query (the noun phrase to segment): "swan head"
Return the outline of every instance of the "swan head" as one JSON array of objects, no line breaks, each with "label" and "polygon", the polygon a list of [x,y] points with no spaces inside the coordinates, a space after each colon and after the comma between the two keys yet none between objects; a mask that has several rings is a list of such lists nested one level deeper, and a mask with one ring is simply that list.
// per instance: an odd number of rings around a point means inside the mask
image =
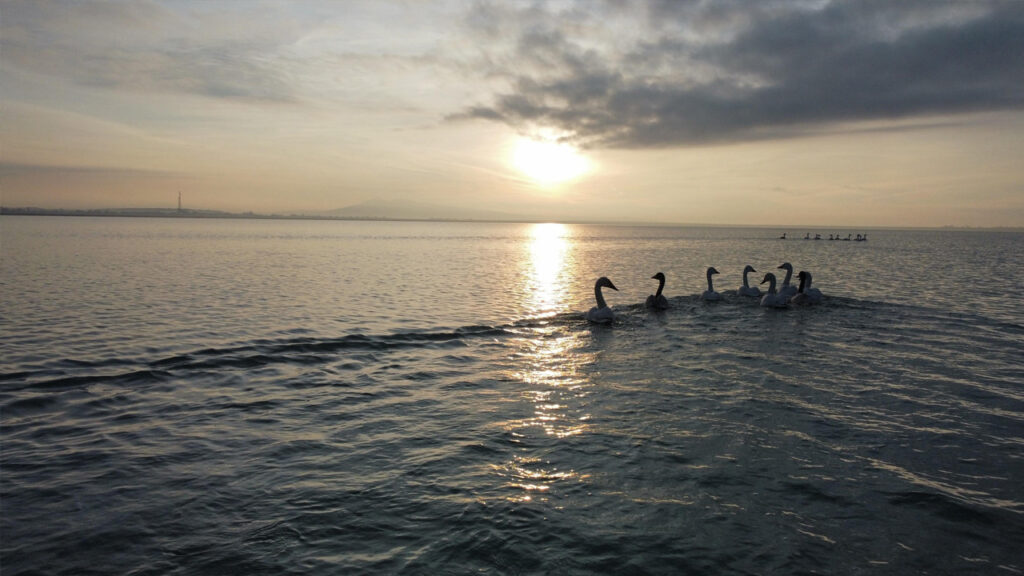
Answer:
[{"label": "swan head", "polygon": [[655,279],[664,282],[666,278],[664,274],[661,272],[659,272],[654,275],[650,278]]},{"label": "swan head", "polygon": [[618,290],[614,285],[611,280],[606,277],[600,277],[595,284],[595,289],[603,287],[607,287],[612,289],[618,291]]},{"label": "swan head", "polygon": [[779,266],[778,265],[778,269],[782,269],[786,270],[790,273],[792,273],[793,269],[792,265],[790,263],[786,262]]},{"label": "swan head", "polygon": [[719,274],[719,271],[713,267],[709,267],[707,271],[707,274],[709,277],[714,274]]},{"label": "swan head", "polygon": [[750,265],[746,265],[743,271],[743,274],[746,274],[750,272],[756,272],[756,270]]},{"label": "swan head", "polygon": [[762,284],[775,281],[775,277],[774,274],[769,272],[770,273],[766,273],[763,279],[760,283],[761,284]]}]

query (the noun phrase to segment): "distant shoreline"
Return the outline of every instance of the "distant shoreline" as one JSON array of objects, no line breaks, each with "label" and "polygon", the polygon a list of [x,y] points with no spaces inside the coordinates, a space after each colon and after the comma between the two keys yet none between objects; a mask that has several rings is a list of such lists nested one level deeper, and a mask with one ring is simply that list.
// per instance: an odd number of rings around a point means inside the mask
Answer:
[{"label": "distant shoreline", "polygon": [[[395,222],[426,222],[528,224],[555,222],[571,224],[626,226],[728,228],[778,229],[783,231],[824,229],[829,230],[927,230],[1024,232],[1024,227],[982,227],[960,226],[909,227],[875,226],[793,225],[760,225],[644,222],[636,221],[578,221],[543,219],[410,218],[381,216],[356,216],[301,214],[263,214],[251,212],[236,213],[212,210],[144,208],[96,209],[55,209],[32,207],[0,207],[0,216],[57,216],[102,217],[170,218],[213,219],[288,220]],[[804,240],[800,237],[794,236],[788,240]]]}]

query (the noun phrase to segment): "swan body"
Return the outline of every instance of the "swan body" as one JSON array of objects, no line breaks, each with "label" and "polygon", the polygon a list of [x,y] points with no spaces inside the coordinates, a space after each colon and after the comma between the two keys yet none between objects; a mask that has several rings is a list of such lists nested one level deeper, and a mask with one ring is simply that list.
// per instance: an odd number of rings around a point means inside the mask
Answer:
[{"label": "swan body", "polygon": [[790,284],[793,271],[793,266],[787,262],[779,266],[778,269],[786,270],[786,274],[781,285],[778,290],[778,293],[786,298],[786,301],[797,293],[798,289],[797,287]]},{"label": "swan body", "polygon": [[712,275],[720,273],[713,267],[709,267],[707,271],[707,278],[708,288],[702,295],[702,299],[708,301],[717,301],[722,299],[722,297],[718,292],[714,291],[712,279]]},{"label": "swan body", "polygon": [[614,319],[614,314],[611,308],[608,307],[604,299],[601,291],[602,287],[607,287],[617,291],[617,289],[611,281],[606,277],[601,277],[596,281],[594,289],[597,306],[590,309],[584,316],[588,321],[596,323],[611,323]]},{"label": "swan body", "polygon": [[646,307],[654,309],[666,309],[670,307],[666,298],[662,293],[666,280],[665,276],[662,272],[658,272],[651,278],[659,280],[659,285],[656,294],[647,296]]},{"label": "swan body", "polygon": [[765,274],[761,284],[768,282],[769,284],[768,292],[760,299],[760,306],[765,307],[785,308],[787,305],[788,300],[776,292],[776,278],[771,272]]},{"label": "swan body", "polygon": [[816,304],[822,302],[823,296],[820,290],[811,287],[812,278],[810,273],[802,270],[798,275],[800,282],[797,294],[791,297],[789,301],[794,304],[805,305]]},{"label": "swan body", "polygon": [[743,285],[738,290],[738,294],[742,296],[758,297],[761,296],[761,292],[759,288],[755,286],[753,287],[749,286],[747,275],[750,272],[757,272],[752,266],[748,265],[743,269]]}]

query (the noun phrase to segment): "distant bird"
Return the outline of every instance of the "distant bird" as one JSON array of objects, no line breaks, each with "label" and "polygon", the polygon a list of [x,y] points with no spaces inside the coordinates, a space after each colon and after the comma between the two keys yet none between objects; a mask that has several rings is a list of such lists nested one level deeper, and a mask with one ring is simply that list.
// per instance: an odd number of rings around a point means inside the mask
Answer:
[{"label": "distant bird", "polygon": [[786,270],[786,275],[779,289],[779,294],[788,299],[797,293],[797,287],[790,284],[791,276],[792,278],[793,268],[791,264],[786,262],[781,265],[777,268]]},{"label": "distant bird", "polygon": [[613,321],[614,317],[613,311],[607,305],[603,297],[601,287],[607,287],[617,291],[617,289],[611,281],[606,277],[601,277],[596,281],[594,289],[597,306],[590,309],[585,316],[588,321],[598,323],[609,323]]},{"label": "distant bird", "polygon": [[848,236],[842,241],[851,241],[851,238],[852,234],[848,234]]},{"label": "distant bird", "polygon": [[743,269],[743,285],[738,290],[738,294],[742,296],[758,297],[761,296],[761,292],[759,288],[749,286],[747,275],[750,272],[757,272],[752,266],[748,265]]},{"label": "distant bird", "polygon": [[707,271],[707,276],[708,290],[702,294],[702,299],[708,301],[717,301],[722,299],[722,296],[713,289],[712,275],[720,273],[713,267],[709,267]]},{"label": "distant bird", "polygon": [[765,276],[761,283],[769,282],[768,292],[761,298],[760,303],[761,307],[770,307],[783,308],[787,306],[788,299],[785,298],[776,292],[776,278],[771,272],[765,274]]},{"label": "distant bird", "polygon": [[809,232],[805,234],[804,240],[810,240],[810,234]]},{"label": "distant bird", "polygon": [[810,273],[805,271],[801,271],[797,274],[800,281],[797,293],[788,300],[793,304],[806,305],[820,303],[823,299],[822,293],[816,288],[811,287],[812,278]]},{"label": "distant bird", "polygon": [[670,307],[666,297],[662,294],[666,279],[665,275],[661,272],[659,272],[650,278],[659,280],[659,285],[656,294],[648,296],[646,300],[646,307],[656,309],[667,309]]},{"label": "distant bird", "polygon": [[815,234],[814,240],[821,240],[821,234]]},{"label": "distant bird", "polygon": [[786,234],[785,232],[777,239],[781,239],[784,240],[788,238],[786,238]]}]

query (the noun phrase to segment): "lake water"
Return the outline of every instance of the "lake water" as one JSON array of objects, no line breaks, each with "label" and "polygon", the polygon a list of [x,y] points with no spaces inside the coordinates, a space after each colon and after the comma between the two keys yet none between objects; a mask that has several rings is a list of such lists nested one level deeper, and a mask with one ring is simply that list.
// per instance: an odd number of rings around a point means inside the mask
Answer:
[{"label": "lake water", "polygon": [[[40,574],[995,574],[1024,574],[1024,303],[1024,234],[1008,232],[868,230],[868,242],[800,240],[805,232],[845,235],[865,230],[585,226],[581,225],[26,217],[0,218],[0,568],[3,575]],[[826,300],[817,306],[770,310],[736,294],[744,265],[754,265],[753,283],[785,261],[810,272]],[[584,321],[598,276],[609,276],[620,290],[604,292],[617,317],[608,327]],[[671,310],[653,313],[642,305],[663,271]],[[716,266],[720,302],[701,302],[707,266]]]}]

